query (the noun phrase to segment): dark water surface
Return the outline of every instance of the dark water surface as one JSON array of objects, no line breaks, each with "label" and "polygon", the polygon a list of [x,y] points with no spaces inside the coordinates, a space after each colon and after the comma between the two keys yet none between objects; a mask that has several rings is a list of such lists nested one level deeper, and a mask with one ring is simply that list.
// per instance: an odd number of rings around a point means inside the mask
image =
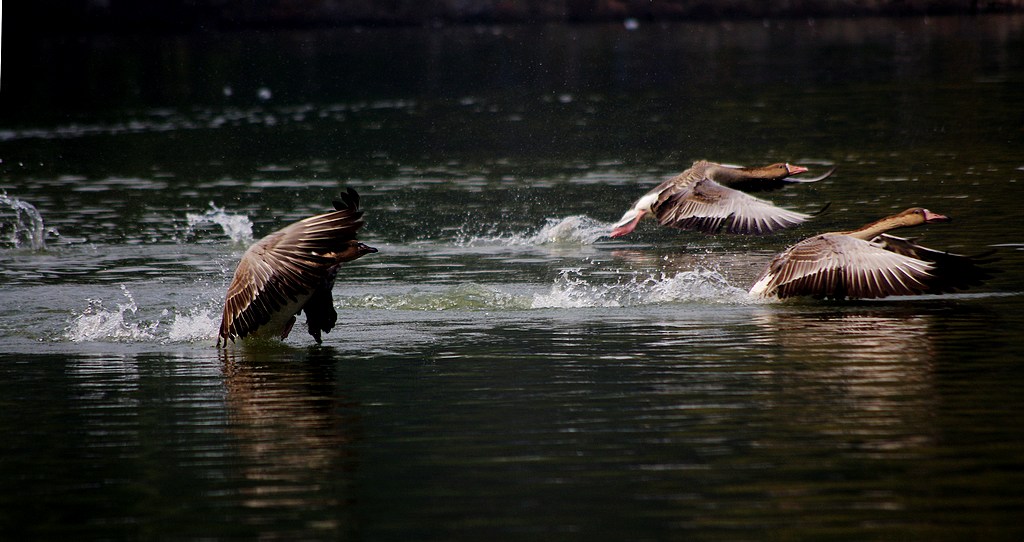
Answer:
[{"label": "dark water surface", "polygon": [[[405,540],[471,539],[704,540],[1018,540],[1024,533],[1024,211],[1024,18],[828,20],[622,26],[531,26],[56,38],[25,44],[4,61],[0,158],[0,530],[4,539],[245,538]],[[1002,272],[982,288],[959,294],[850,303],[756,301],[745,292],[774,252],[813,233],[854,227],[915,204],[950,215],[955,222],[907,232],[936,248],[968,253],[997,249]],[[213,346],[224,292],[239,256],[251,241],[291,221],[324,211],[346,185],[361,192],[368,222],[361,239],[381,250],[349,265],[334,291],[342,324],[319,346],[298,332],[284,344],[240,344],[220,352]],[[784,160],[838,173],[824,182],[772,192],[767,199],[808,212],[832,201],[830,212],[798,228],[764,238],[707,236],[642,225],[633,236],[611,241],[608,228],[642,192],[701,158],[751,165]]]}]

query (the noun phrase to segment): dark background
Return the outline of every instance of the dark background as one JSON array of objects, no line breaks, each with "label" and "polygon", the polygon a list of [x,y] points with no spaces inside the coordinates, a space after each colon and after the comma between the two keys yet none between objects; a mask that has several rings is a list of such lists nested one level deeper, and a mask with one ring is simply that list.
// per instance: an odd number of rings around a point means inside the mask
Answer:
[{"label": "dark background", "polygon": [[583,22],[635,18],[643,20],[831,16],[986,13],[1024,9],[1024,0],[791,0],[766,2],[762,0],[148,0],[38,0],[31,2],[8,3],[4,37],[13,33],[56,33],[82,31],[142,31],[146,30],[205,31],[241,27],[284,27],[359,24],[418,25],[451,22]]}]

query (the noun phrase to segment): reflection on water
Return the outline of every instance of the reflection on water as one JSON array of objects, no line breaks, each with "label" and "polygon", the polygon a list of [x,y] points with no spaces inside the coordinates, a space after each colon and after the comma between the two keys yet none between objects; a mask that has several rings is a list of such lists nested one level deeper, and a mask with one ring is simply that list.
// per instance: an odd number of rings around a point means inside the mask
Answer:
[{"label": "reflection on water", "polygon": [[930,314],[917,312],[902,313],[898,310],[862,309],[855,308],[802,312],[800,308],[788,310],[766,311],[755,314],[753,322],[765,331],[758,341],[783,358],[788,350],[796,349],[842,362],[875,362],[881,364],[908,361],[927,365],[933,349],[929,332]]},{"label": "reflection on water", "polygon": [[933,316],[927,313],[854,308],[833,312],[791,310],[757,312],[752,321],[761,331],[753,338],[763,356],[770,361],[792,360],[792,352],[801,351],[800,360],[787,380],[776,383],[794,404],[809,398],[821,408],[798,410],[794,422],[835,434],[857,434],[856,449],[866,454],[919,453],[930,442],[929,419],[938,401],[934,387],[935,344]]},{"label": "reflection on water", "polygon": [[221,352],[226,390],[226,405],[232,441],[236,444],[244,480],[239,484],[240,502],[246,507],[261,510],[259,514],[244,516],[243,520],[265,529],[279,521],[272,529],[262,532],[275,537],[332,538],[350,535],[354,525],[351,508],[354,497],[349,481],[357,463],[356,446],[360,430],[357,402],[345,396],[339,388],[335,367],[337,356],[332,348],[315,348],[293,358],[294,350],[278,345],[260,345],[252,348],[230,347]]}]

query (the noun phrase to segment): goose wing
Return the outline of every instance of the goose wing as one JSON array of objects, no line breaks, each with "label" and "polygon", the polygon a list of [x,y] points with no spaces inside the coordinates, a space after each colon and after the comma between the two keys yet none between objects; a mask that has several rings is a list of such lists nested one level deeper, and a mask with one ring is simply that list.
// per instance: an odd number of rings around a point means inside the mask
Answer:
[{"label": "goose wing", "polygon": [[999,270],[987,266],[999,260],[993,250],[976,255],[963,255],[931,249],[918,244],[911,240],[887,234],[883,234],[873,240],[888,250],[912,258],[931,262],[935,269],[928,283],[931,293],[945,293],[980,285],[984,281],[991,278]]},{"label": "goose wing", "polygon": [[348,241],[354,239],[363,222],[357,196],[354,200],[350,197],[334,204],[339,210],[301,220],[263,238],[247,250],[241,258],[227,292],[218,342],[248,335],[267,323],[282,309],[291,308],[289,317],[297,312],[306,299],[332,277],[331,271],[339,262],[334,255]]},{"label": "goose wing", "polygon": [[702,180],[707,178],[707,173],[712,164],[705,161],[701,160],[695,162],[687,169],[675,176],[665,180],[655,188],[648,192],[648,194],[657,194],[657,198],[652,207],[656,209],[660,206],[664,205],[666,201],[675,197],[679,194],[687,191],[691,189],[693,185]]},{"label": "goose wing", "polygon": [[773,295],[783,298],[798,296],[809,296],[833,298],[878,298],[893,295],[907,295],[925,293],[931,289],[935,268],[931,262],[888,250],[882,243],[865,241],[841,234],[823,234],[800,242],[774,258],[751,289],[751,293],[765,297]]},{"label": "goose wing", "polygon": [[708,178],[703,178],[680,189],[668,197],[655,208],[654,212],[660,223],[665,226],[708,233],[724,232],[742,234],[766,234],[802,223],[813,216],[778,207],[770,202],[722,185]]}]

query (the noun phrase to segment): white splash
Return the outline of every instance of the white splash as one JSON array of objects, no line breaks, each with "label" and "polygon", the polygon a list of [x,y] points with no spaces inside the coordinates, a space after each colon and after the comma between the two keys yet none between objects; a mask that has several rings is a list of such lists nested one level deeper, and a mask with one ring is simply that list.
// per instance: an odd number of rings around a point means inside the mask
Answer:
[{"label": "white splash", "polygon": [[42,217],[34,205],[19,199],[10,197],[5,193],[0,193],[0,206],[9,208],[14,213],[13,220],[8,223],[4,218],[4,213],[0,213],[0,245],[9,246],[15,248],[29,248],[33,250],[42,250],[45,246],[45,236],[46,232],[57,233],[54,229],[45,229]]},{"label": "white splash", "polygon": [[126,301],[116,304],[116,308],[107,308],[102,299],[91,298],[86,301],[88,305],[81,313],[74,316],[65,330],[64,337],[73,342],[120,342],[129,343],[140,342],[165,344],[210,342],[215,335],[219,326],[219,302],[215,300],[206,300],[182,313],[177,310],[162,309],[153,317],[146,316],[128,287],[122,284],[120,288]]},{"label": "white splash", "polygon": [[209,224],[220,226],[225,234],[236,244],[248,244],[253,241],[252,222],[247,216],[229,214],[222,208],[216,207],[214,203],[210,202],[210,209],[203,214],[187,213],[187,236],[193,236],[198,226]]},{"label": "white splash", "polygon": [[366,295],[361,297],[335,298],[338,309],[361,309],[428,311],[491,311],[515,311],[537,309],[565,309],[599,307],[627,307],[676,303],[701,303],[748,304],[758,302],[743,289],[731,286],[723,275],[717,271],[701,267],[672,274],[625,274],[611,282],[604,281],[608,275],[602,275],[600,280],[586,277],[581,269],[563,270],[547,293],[511,293],[499,286],[475,284],[471,283],[430,290],[417,288],[401,293]]},{"label": "white splash", "polygon": [[127,302],[117,304],[117,309],[106,309],[100,299],[88,299],[88,307],[71,321],[71,325],[65,331],[65,337],[73,342],[106,341],[124,342],[151,341],[155,339],[159,322],[132,321],[140,310],[131,293],[125,285],[120,285]]},{"label": "white splash", "polygon": [[510,246],[534,246],[558,244],[565,245],[592,245],[601,238],[609,236],[611,229],[610,225],[582,215],[575,215],[563,218],[548,218],[539,231],[531,233],[518,233],[500,234],[488,236],[471,236],[460,243],[465,246],[487,246],[491,245]]},{"label": "white splash", "polygon": [[569,308],[637,306],[675,302],[736,303],[748,303],[751,299],[745,290],[729,285],[727,279],[717,271],[699,267],[692,270],[680,272],[670,276],[663,272],[658,275],[631,275],[626,279],[610,283],[592,283],[577,269],[563,271],[556,280],[549,293],[535,295],[531,308]]},{"label": "white splash", "polygon": [[211,307],[194,307],[187,314],[175,313],[173,321],[171,322],[167,340],[173,343],[195,343],[208,341],[218,333],[221,315],[218,308]]},{"label": "white splash", "polygon": [[533,244],[543,244],[556,243],[589,245],[594,243],[602,237],[608,237],[611,227],[606,223],[598,221],[582,215],[577,215],[559,219],[547,219],[546,223],[539,232],[535,234],[531,240]]}]

